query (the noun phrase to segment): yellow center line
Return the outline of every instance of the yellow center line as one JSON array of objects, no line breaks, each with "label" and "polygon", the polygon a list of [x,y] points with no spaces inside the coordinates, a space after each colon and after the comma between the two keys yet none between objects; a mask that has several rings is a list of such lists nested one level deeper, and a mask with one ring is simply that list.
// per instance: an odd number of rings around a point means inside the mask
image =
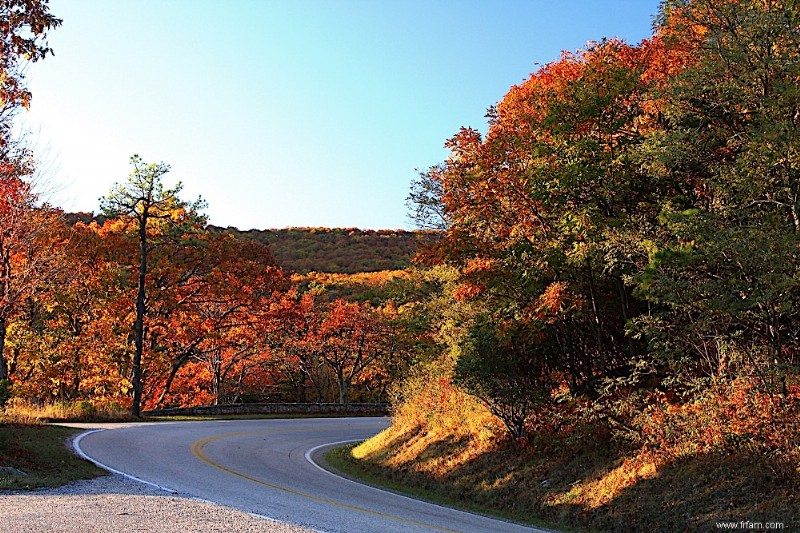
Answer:
[{"label": "yellow center line", "polygon": [[[235,470],[212,460],[205,454],[205,446],[224,439],[242,436],[276,432],[274,431],[258,431],[240,432],[217,435],[195,441],[191,446],[191,452],[193,456],[205,464],[234,476],[277,490],[318,502],[353,511],[402,523],[445,532],[453,532],[454,530],[439,527],[370,510],[306,493],[287,487],[268,482]],[[286,430],[281,432],[316,431],[329,428],[309,428],[307,429]]]}]

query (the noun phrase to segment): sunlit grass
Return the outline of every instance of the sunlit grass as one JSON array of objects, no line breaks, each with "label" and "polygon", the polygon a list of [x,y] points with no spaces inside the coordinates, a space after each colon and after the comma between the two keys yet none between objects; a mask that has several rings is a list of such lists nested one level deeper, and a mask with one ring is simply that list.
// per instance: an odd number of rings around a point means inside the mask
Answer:
[{"label": "sunlit grass", "polygon": [[[795,398],[800,398],[795,390],[779,403],[756,393],[745,395],[735,387],[711,392],[700,401],[684,404],[667,404],[636,414],[631,425],[641,432],[641,442],[621,441],[606,425],[565,418],[566,424],[533,426],[526,438],[515,442],[506,438],[501,426],[492,426],[461,401],[449,403],[435,384],[418,392],[415,401],[396,409],[392,427],[361,444],[335,453],[333,465],[369,482],[430,500],[531,523],[544,520],[557,530],[604,531],[695,531],[713,529],[715,523],[736,517],[754,522],[783,524],[786,531],[800,526],[800,449],[797,445]],[[474,417],[464,417],[460,425],[453,423],[468,412]]]},{"label": "sunlit grass", "polygon": [[620,465],[609,469],[593,479],[584,480],[571,486],[568,490],[554,493],[547,499],[547,504],[554,507],[562,505],[576,505],[585,510],[594,510],[611,503],[626,490],[630,489],[643,480],[657,477],[659,467],[663,462],[653,457],[639,456],[634,458],[623,459]]},{"label": "sunlit grass", "polygon": [[[425,436],[400,435],[391,428],[362,443],[336,448],[326,454],[325,461],[334,469],[362,482],[420,499],[489,516],[544,527],[555,527],[554,522],[541,520],[530,508],[511,512],[497,500],[506,496],[497,494],[497,486],[514,484],[515,473],[507,473],[503,476],[482,483],[470,477],[466,480],[467,490],[459,472],[464,465],[482,459],[493,460],[489,450],[463,440],[456,443],[449,439],[438,437],[432,442]],[[496,456],[495,469],[502,470],[504,457]],[[572,527],[558,527],[561,532],[573,531]],[[483,498],[472,498],[475,492],[483,492]]]},{"label": "sunlit grass", "polygon": [[[548,526],[541,521],[531,517],[523,517],[504,512],[497,507],[469,501],[459,496],[459,490],[448,484],[422,483],[409,476],[376,468],[371,463],[356,460],[354,450],[359,445],[352,444],[330,450],[325,456],[325,461],[330,468],[348,477],[379,488],[418,499],[487,516],[492,516],[500,519],[524,522],[533,525]],[[569,528],[560,531],[571,531]]]},{"label": "sunlit grass", "polygon": [[129,412],[116,405],[98,405],[88,402],[57,402],[38,404],[17,400],[11,400],[0,413],[0,422],[9,424],[38,425],[53,422],[74,422],[83,421],[102,422],[123,421],[134,420]]}]

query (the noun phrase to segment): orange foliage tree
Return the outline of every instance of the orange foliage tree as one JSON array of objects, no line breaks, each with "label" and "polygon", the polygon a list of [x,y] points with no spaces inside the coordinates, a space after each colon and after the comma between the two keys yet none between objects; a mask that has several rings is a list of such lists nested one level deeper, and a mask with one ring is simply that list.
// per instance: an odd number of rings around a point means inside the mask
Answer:
[{"label": "orange foliage tree", "polygon": [[[444,238],[428,253],[431,261],[456,265],[461,273],[462,287],[454,292],[459,299],[484,301],[488,322],[495,332],[475,331],[480,338],[502,339],[514,330],[513,339],[526,338],[525,345],[504,351],[538,368],[536,399],[546,401],[565,379],[572,393],[581,394],[596,387],[598,380],[625,372],[635,347],[625,333],[626,322],[643,308],[634,296],[630,276],[645,265],[648,257],[641,231],[651,229],[658,215],[657,201],[667,185],[649,179],[637,153],[649,133],[660,127],[659,106],[652,90],[664,77],[664,48],[658,36],[635,47],[614,39],[597,43],[582,51],[566,54],[534,73],[524,84],[513,87],[497,107],[490,110],[490,126],[485,138],[473,129],[464,128],[447,143],[452,156],[427,174],[441,183],[441,209],[448,223]],[[495,387],[490,395],[477,382],[489,383],[486,374],[512,371],[516,363],[498,366],[496,350],[480,350],[480,346],[495,346],[488,342],[467,342],[465,349],[471,357],[462,359],[461,380],[499,412],[514,412],[509,430],[518,437],[524,424],[518,412],[532,410],[530,398],[502,392],[509,387]],[[467,379],[476,373],[483,376],[481,380]]]},{"label": "orange foliage tree", "polygon": [[127,335],[119,335],[118,314],[120,307],[127,312],[128,300],[120,301],[120,281],[115,264],[109,261],[108,249],[117,249],[116,243],[108,242],[97,228],[81,224],[69,227],[62,220],[55,235],[67,242],[60,259],[62,266],[57,276],[51,275],[33,298],[29,298],[13,328],[10,340],[15,352],[13,375],[15,393],[24,398],[40,400],[83,400],[106,404],[127,405],[130,385],[126,375],[127,364],[124,356],[127,346]]},{"label": "orange foliage tree", "polygon": [[[268,247],[253,240],[238,239],[229,234],[216,234],[206,232],[192,245],[191,260],[182,262],[184,269],[175,271],[176,254],[165,257],[163,268],[157,266],[158,278],[171,295],[161,298],[154,312],[157,317],[150,334],[159,337],[152,342],[163,348],[159,352],[168,360],[160,365],[161,369],[169,368],[168,376],[152,377],[153,385],[160,392],[151,395],[151,405],[162,406],[172,393],[172,384],[177,379],[181,388],[204,392],[202,396],[214,403],[233,403],[240,399],[250,386],[271,381],[269,351],[262,331],[272,300],[286,288],[288,281],[271,257]],[[167,289],[168,269],[172,267],[174,283]],[[177,402],[181,404],[200,403],[202,398],[198,397]],[[194,266],[188,275],[185,267],[190,261]]]},{"label": "orange foliage tree", "polygon": [[[32,175],[35,166],[30,151],[12,137],[12,118],[21,109],[29,106],[31,95],[25,86],[24,66],[27,61],[38,61],[51,52],[46,41],[47,32],[57,27],[62,22],[50,13],[46,0],[11,0],[0,4],[0,381],[5,389],[9,373],[8,359],[5,353],[5,343],[9,322],[43,274],[40,268],[41,257],[36,248],[42,244],[42,219],[32,212],[36,199],[29,184],[23,181]],[[0,393],[0,404],[5,400],[6,393]]]},{"label": "orange foliage tree", "polygon": [[[289,291],[273,304],[268,335],[275,359],[279,361],[282,374],[294,390],[296,401],[306,401],[308,388],[314,392],[317,401],[337,401],[344,404],[354,397],[380,399],[390,381],[398,376],[398,370],[411,352],[410,343],[405,335],[406,331],[397,320],[397,312],[391,304],[376,309],[368,303],[352,302],[339,297],[329,300],[320,289],[300,294],[296,291]],[[353,393],[354,385],[360,385],[361,392]]]},{"label": "orange foliage tree", "polygon": [[[689,398],[700,389],[725,390],[717,384],[748,375],[785,406],[797,378],[798,288],[795,257],[800,229],[797,144],[798,136],[798,7],[795,1],[666,0],[661,7],[654,36],[634,46],[614,39],[591,44],[539,69],[490,110],[487,135],[465,127],[446,143],[452,155],[413,185],[424,221],[441,212],[445,223],[442,238],[423,256],[430,264],[456,267],[460,286],[452,292],[457,302],[475,302],[472,331],[452,340],[460,382],[498,413],[533,409],[534,401],[554,404],[567,398],[595,405],[583,413],[621,428],[631,422],[630,409],[617,405],[615,399],[648,398],[653,390],[666,391],[670,401]],[[515,361],[539,370],[527,396],[503,392],[520,373]],[[526,423],[515,414],[507,421],[511,433],[518,437]]]}]

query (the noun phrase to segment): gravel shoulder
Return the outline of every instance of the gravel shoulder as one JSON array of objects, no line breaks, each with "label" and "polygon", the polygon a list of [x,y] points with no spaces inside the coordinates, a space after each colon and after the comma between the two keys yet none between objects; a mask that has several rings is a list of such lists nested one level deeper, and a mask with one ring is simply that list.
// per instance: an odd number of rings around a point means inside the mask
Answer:
[{"label": "gravel shoulder", "polygon": [[[114,533],[121,531],[186,533],[191,532],[252,532],[305,533],[313,530],[263,517],[259,517],[234,509],[181,494],[173,494],[117,474],[110,474],[94,479],[79,481],[61,487],[28,491],[0,491],[0,533],[83,533],[87,532]],[[93,424],[74,424],[85,429],[113,426]],[[112,427],[125,427],[123,423]],[[67,446],[74,449],[72,441]]]},{"label": "gravel shoulder", "polygon": [[115,474],[77,482],[61,487],[28,492],[14,491],[0,491],[0,532],[60,532],[67,533],[137,531],[154,532],[268,532],[295,533],[312,531],[301,527],[251,515],[237,510],[177,494],[171,494]]}]

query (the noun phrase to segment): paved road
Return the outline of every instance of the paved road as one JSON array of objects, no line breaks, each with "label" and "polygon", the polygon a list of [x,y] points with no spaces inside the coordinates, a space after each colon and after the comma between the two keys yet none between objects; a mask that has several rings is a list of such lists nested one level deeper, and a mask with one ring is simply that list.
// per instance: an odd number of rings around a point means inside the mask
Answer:
[{"label": "paved road", "polygon": [[337,419],[250,420],[170,423],[134,425],[84,434],[77,442],[79,449],[90,458],[112,469],[171,490],[281,521],[307,526],[323,531],[370,532],[458,531],[493,532],[530,532],[536,530],[407,498],[340,478],[320,468],[314,461],[327,444],[368,438],[389,425],[385,418],[345,418]]}]

